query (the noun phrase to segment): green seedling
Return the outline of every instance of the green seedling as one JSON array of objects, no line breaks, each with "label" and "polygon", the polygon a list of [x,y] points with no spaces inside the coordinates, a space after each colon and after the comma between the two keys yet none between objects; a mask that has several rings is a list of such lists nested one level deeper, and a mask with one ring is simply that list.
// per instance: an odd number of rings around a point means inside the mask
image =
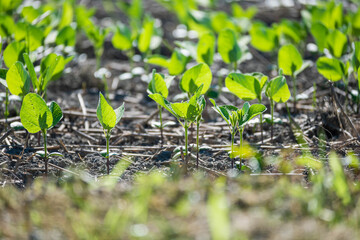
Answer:
[{"label": "green seedling", "polygon": [[14,36],[16,41],[25,41],[25,49],[28,54],[33,51],[34,51],[38,48],[43,45],[43,42],[45,37],[43,29],[37,26],[27,22],[19,22],[17,23],[16,24],[16,28],[14,32]]},{"label": "green seedling", "polygon": [[[257,99],[260,104],[262,103],[262,95],[266,88],[266,84],[268,80],[268,77],[260,73],[246,74],[234,73],[230,73],[225,80],[225,85],[229,91],[241,99],[245,101],[249,101],[255,99]],[[261,138],[263,142],[263,116],[261,113],[260,116]]]},{"label": "green seedling", "polygon": [[281,43],[289,43],[298,45],[303,42],[307,35],[306,36],[306,31],[303,25],[303,24],[300,23],[296,21],[292,21],[287,19],[285,19],[280,22],[280,24],[274,24],[274,27],[277,32],[279,38]]},{"label": "green seedling", "polygon": [[99,121],[103,128],[106,140],[106,153],[105,157],[107,160],[107,174],[111,173],[110,172],[110,160],[109,143],[112,129],[116,126],[122,117],[124,113],[125,107],[124,108],[124,103],[118,108],[114,110],[107,102],[104,96],[100,93],[99,94],[99,100],[97,108],[97,116]]},{"label": "green seedling", "polygon": [[187,57],[179,51],[180,50],[175,49],[172,54],[170,60],[165,57],[160,55],[154,55],[150,56],[146,59],[145,60],[147,63],[167,68],[170,75],[177,75],[183,73],[189,60],[189,57]]},{"label": "green seedling", "polygon": [[[212,73],[208,65],[204,63],[200,63],[186,71],[183,76],[180,82],[180,89],[188,94],[188,97],[191,98],[198,90],[200,86],[202,86],[201,90],[200,95],[204,95],[207,92],[211,85],[212,79]],[[196,139],[197,145],[196,143],[197,153],[197,165],[198,167],[199,149],[199,133],[201,118],[201,114],[205,107],[205,102],[199,101],[197,107],[201,112],[196,119]]]},{"label": "green seedling", "polygon": [[359,113],[360,109],[360,80],[359,76],[360,62],[360,43],[359,41],[355,41],[357,42],[354,42],[354,49],[352,59],[352,63],[354,78],[357,79],[358,88],[357,105],[357,113]]},{"label": "green seedling", "polygon": [[274,102],[281,103],[286,103],[290,97],[291,96],[286,80],[286,78],[280,74],[280,76],[273,78],[268,84],[266,90],[266,96],[270,99],[271,115],[271,141],[273,138],[273,130],[274,116],[273,118],[274,112]]},{"label": "green seedling", "polygon": [[130,65],[132,69],[133,67],[133,60],[134,52],[133,43],[134,41],[137,37],[137,33],[132,32],[130,28],[123,24],[117,24],[115,31],[114,29],[114,34],[112,38],[112,43],[115,48],[125,52],[130,62]]},{"label": "green seedling", "polygon": [[63,56],[52,53],[47,56],[41,60],[40,67],[40,73],[39,77],[37,77],[34,66],[28,54],[24,52],[23,58],[26,64],[31,80],[33,87],[35,92],[45,97],[47,91],[47,87],[50,82],[59,79],[62,74],[64,70],[67,63],[71,61],[73,57],[64,58]]},{"label": "green seedling", "polygon": [[205,63],[210,66],[212,65],[214,56],[216,41],[216,39],[213,33],[209,32],[202,35],[199,39],[199,41],[197,47],[197,52],[196,50],[197,55],[196,60],[200,63]]},{"label": "green seedling", "polygon": [[25,53],[25,43],[23,42],[13,41],[6,47],[3,53],[4,62],[7,67],[10,68],[14,63],[18,61],[23,62],[23,53]]},{"label": "green seedling", "polygon": [[174,116],[175,116],[179,123],[183,126],[185,133],[185,152],[184,154],[186,158],[186,163],[189,156],[188,147],[188,129],[192,123],[201,119],[201,114],[204,108],[205,102],[204,98],[201,94],[203,86],[201,85],[190,99],[189,101],[177,103],[171,103],[168,101],[159,93],[151,94],[148,96],[156,102],[167,110]]},{"label": "green seedling", "polygon": [[312,24],[311,25],[310,31],[315,40],[316,46],[317,44],[318,49],[321,53],[323,52],[326,45],[327,36],[329,31],[328,30],[321,22],[316,22]]},{"label": "green seedling", "polygon": [[[152,78],[150,82],[149,81],[148,89],[147,89],[149,94],[153,94],[157,93],[164,97],[166,99],[168,96],[168,89],[171,84],[173,77],[172,77],[165,79],[163,75],[156,73],[156,70],[154,69],[152,74]],[[161,135],[161,144],[162,146],[164,142],[163,131],[164,125],[163,127],[162,111],[162,107],[159,103],[158,106],[160,125],[157,127],[160,129]]]},{"label": "green seedling", "polygon": [[43,135],[44,145],[44,151],[39,151],[38,154],[44,158],[45,162],[45,173],[47,177],[48,171],[48,158],[54,156],[58,156],[62,154],[56,153],[52,153],[48,154],[47,149],[47,131],[56,125],[63,117],[62,110],[56,102],[52,102],[47,105],[45,101],[38,94],[34,93],[29,93],[24,97],[20,113],[21,122],[24,128],[30,133],[36,133],[41,131]]},{"label": "green seedling", "polygon": [[241,50],[238,44],[236,35],[234,31],[230,29],[224,29],[219,33],[218,42],[218,51],[220,54],[224,62],[228,64],[232,64],[233,68],[232,66],[233,71],[237,71],[237,63],[240,59],[242,54]]},{"label": "green seedling", "polygon": [[293,86],[294,109],[294,112],[296,112],[296,97],[297,93],[296,88],[296,76],[304,69],[303,66],[303,60],[300,53],[299,52],[294,45],[285,45],[280,48],[278,55],[278,65],[281,70],[282,68],[283,74],[290,76],[292,80]]},{"label": "green seedling", "polygon": [[6,123],[6,128],[7,126],[7,121],[9,114],[8,108],[9,102],[9,91],[6,80],[6,75],[8,70],[6,69],[0,69],[0,82],[5,88],[5,100],[4,105],[5,103],[5,108],[4,115]]},{"label": "green seedling", "polygon": [[345,52],[348,45],[348,43],[347,38],[345,34],[338,30],[333,30],[329,32],[326,38],[326,47],[334,58],[340,58]]},{"label": "green seedling", "polygon": [[[231,105],[217,106],[214,100],[210,98],[210,100],[214,106],[213,109],[220,114],[227,124],[228,124],[231,136],[231,145],[230,156],[232,163],[232,169],[234,166],[234,157],[235,159],[234,142],[236,133],[239,132],[240,134],[240,150],[242,149],[243,139],[243,133],[245,125],[253,118],[262,113],[266,111],[266,107],[262,104],[255,104],[251,105],[247,102],[244,103],[243,108],[239,109],[236,107]],[[241,165],[241,161],[240,164]]]},{"label": "green seedling", "polygon": [[76,31],[70,26],[66,26],[60,30],[57,35],[55,42],[58,45],[71,46],[75,46],[76,42]]},{"label": "green seedling", "polygon": [[154,21],[152,18],[148,17],[146,17],[143,22],[143,24],[141,32],[139,35],[138,44],[138,49],[144,54],[148,55],[150,48],[151,39],[153,35],[154,31]]},{"label": "green seedling", "polygon": [[255,22],[252,26],[249,33],[250,33],[251,39],[251,45],[258,50],[264,52],[270,52],[275,50],[278,46],[279,42],[276,31],[273,28],[265,26],[266,25],[261,22]]}]

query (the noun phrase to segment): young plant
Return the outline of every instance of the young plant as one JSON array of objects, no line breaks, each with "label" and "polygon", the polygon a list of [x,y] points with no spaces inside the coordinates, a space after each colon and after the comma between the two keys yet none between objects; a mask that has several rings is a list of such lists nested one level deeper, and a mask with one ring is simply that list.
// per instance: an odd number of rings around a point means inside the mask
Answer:
[{"label": "young plant", "polygon": [[249,33],[250,33],[251,39],[251,45],[256,49],[263,52],[271,52],[275,50],[278,46],[279,42],[276,31],[272,28],[271,27],[267,27],[264,23],[260,22],[257,22],[253,23]]},{"label": "young plant", "polygon": [[212,65],[214,56],[216,41],[215,35],[213,33],[209,32],[200,36],[199,41],[197,47],[196,54],[197,52],[197,59],[196,57],[197,62],[201,63],[205,63],[210,66]]},{"label": "young plant", "polygon": [[160,105],[170,112],[174,116],[176,117],[179,122],[183,127],[185,132],[185,151],[184,155],[186,156],[186,162],[189,156],[188,151],[188,129],[192,123],[196,121],[200,118],[201,120],[201,114],[204,108],[205,100],[201,94],[203,86],[202,84],[196,91],[194,95],[190,99],[189,101],[177,103],[171,103],[165,99],[162,95],[158,93],[151,94],[148,96]]},{"label": "young plant", "polygon": [[237,62],[240,60],[242,53],[237,41],[236,33],[232,30],[227,28],[227,29],[222,30],[219,34],[218,41],[218,51],[220,54],[224,62],[233,66],[232,68],[234,72],[235,71],[237,70]]},{"label": "young plant", "polygon": [[[245,101],[249,101],[255,99],[257,99],[260,104],[262,103],[262,95],[265,90],[265,87],[268,80],[268,77],[260,73],[245,74],[235,73],[230,73],[225,80],[225,85],[229,91],[241,99]],[[261,138],[263,142],[263,123],[262,114],[260,114]]]},{"label": "young plant", "polygon": [[149,64],[151,64],[163,67],[167,69],[170,75],[177,75],[183,73],[189,60],[189,57],[188,57],[183,54],[177,49],[175,49],[172,54],[169,60],[165,57],[160,55],[154,55],[150,56],[144,60]]},{"label": "young plant", "polygon": [[286,78],[280,74],[280,76],[273,78],[269,83],[266,90],[266,96],[270,99],[271,115],[271,141],[273,138],[273,129],[274,117],[273,119],[274,111],[274,102],[280,103],[284,103],[287,102],[291,95],[286,81]]},{"label": "young plant", "polygon": [[4,118],[5,116],[6,128],[7,126],[7,119],[9,115],[8,107],[9,103],[9,91],[6,80],[6,75],[8,70],[6,69],[0,69],[0,82],[5,88],[5,105]]},{"label": "young plant", "polygon": [[[154,68],[152,75],[152,79],[149,84],[147,89],[149,94],[153,94],[157,93],[164,97],[166,99],[168,96],[168,89],[173,79],[171,76],[171,78],[167,78],[167,82],[162,74],[156,73],[156,71]],[[158,106],[160,125],[157,127],[160,129],[161,135],[161,146],[162,146],[164,142],[163,131],[163,126],[162,111],[162,107],[159,103]]]},{"label": "young plant", "polygon": [[[244,128],[249,121],[253,118],[262,113],[266,111],[266,107],[262,104],[255,104],[251,105],[246,101],[241,109],[231,105],[217,106],[214,100],[210,98],[210,100],[214,106],[213,109],[220,114],[227,124],[228,124],[231,136],[231,147],[230,156],[232,163],[232,169],[234,166],[234,159],[235,155],[234,148],[234,141],[236,133],[239,132],[240,134],[240,150],[242,149],[243,139],[243,134]],[[240,170],[241,168],[241,160],[240,162]]]},{"label": "young plant", "polygon": [[54,156],[58,156],[62,154],[56,153],[52,153],[48,154],[47,149],[47,131],[56,125],[63,117],[62,110],[56,102],[52,102],[47,105],[45,101],[38,94],[34,93],[29,93],[24,97],[20,113],[21,122],[24,128],[30,133],[36,133],[40,131],[42,132],[44,141],[44,151],[39,151],[38,154],[44,158],[45,164],[45,173],[47,177],[48,171],[48,158]]},{"label": "young plant", "polygon": [[294,45],[288,44],[290,45],[285,45],[280,48],[278,55],[278,65],[281,70],[282,68],[283,74],[290,76],[293,84],[294,112],[296,112],[296,98],[297,94],[296,87],[296,76],[305,68],[301,68],[303,67],[303,60],[301,55]]},{"label": "young plant", "polygon": [[112,129],[116,126],[122,117],[124,113],[125,107],[124,108],[124,103],[118,108],[114,110],[107,102],[104,96],[100,93],[99,94],[99,100],[97,108],[97,116],[100,123],[103,127],[106,140],[106,152],[104,155],[107,160],[107,174],[111,173],[110,172],[110,160],[109,143]]}]

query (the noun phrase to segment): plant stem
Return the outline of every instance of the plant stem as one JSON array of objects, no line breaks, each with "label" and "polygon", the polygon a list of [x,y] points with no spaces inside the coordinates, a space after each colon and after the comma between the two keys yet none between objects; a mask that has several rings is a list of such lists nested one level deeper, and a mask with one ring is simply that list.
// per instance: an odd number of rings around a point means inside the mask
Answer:
[{"label": "plant stem", "polygon": [[196,132],[197,137],[196,135],[197,154],[197,163],[196,161],[197,165],[197,169],[199,165],[199,134],[200,120],[198,116],[196,124],[197,127]]},{"label": "plant stem", "polygon": [[106,150],[107,152],[106,156],[107,160],[107,172],[108,176],[110,172],[110,162],[109,157],[110,159],[109,152],[109,146],[110,134],[110,130],[107,130],[106,137]]},{"label": "plant stem", "polygon": [[297,111],[296,106],[297,101],[296,94],[297,94],[296,87],[296,80],[294,74],[292,74],[291,77],[293,84],[293,97],[294,101],[293,105],[294,103],[293,109],[294,107],[294,113],[296,113],[296,109]]},{"label": "plant stem", "polygon": [[[263,113],[261,113],[260,116],[260,121],[261,135],[261,142],[263,145]],[[262,104],[262,102],[261,98],[262,97],[258,98],[260,104]]]},{"label": "plant stem", "polygon": [[42,131],[44,143],[44,153],[45,169],[45,175],[47,178],[48,174],[48,164],[47,149],[47,131],[48,130],[44,129]]},{"label": "plant stem", "polygon": [[161,138],[161,146],[162,148],[164,141],[163,132],[163,128],[162,113],[162,106],[160,105],[158,105],[159,113],[160,128]]},{"label": "plant stem", "polygon": [[231,131],[231,152],[230,156],[231,160],[231,167],[234,168],[234,145],[235,133],[236,133],[235,131]]},{"label": "plant stem", "polygon": [[188,131],[189,125],[187,121],[185,120],[184,128],[185,132],[185,156],[186,154],[185,159],[188,159]]},{"label": "plant stem", "polygon": [[273,116],[274,112],[274,103],[273,99],[270,99],[271,113],[271,141],[273,141],[273,128],[274,120]]},{"label": "plant stem", "polygon": [[233,71],[236,72],[237,68],[237,61],[233,62]]},{"label": "plant stem", "polygon": [[9,101],[9,90],[10,89],[6,88],[6,92],[5,103],[5,110],[4,114],[5,118],[5,129],[7,129],[8,125],[8,119],[9,113],[8,109]]},{"label": "plant stem", "polygon": [[240,146],[239,144],[240,150],[239,148],[240,152],[240,156],[239,154],[240,161],[239,168],[241,172],[242,165],[242,161],[243,149],[243,135],[244,127],[242,127],[239,129],[240,141]]}]

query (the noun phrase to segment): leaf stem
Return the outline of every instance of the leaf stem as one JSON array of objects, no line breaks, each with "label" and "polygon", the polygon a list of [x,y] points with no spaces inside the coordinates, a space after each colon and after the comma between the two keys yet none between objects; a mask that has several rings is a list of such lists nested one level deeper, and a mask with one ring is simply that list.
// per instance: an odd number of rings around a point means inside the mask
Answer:
[{"label": "leaf stem", "polygon": [[274,112],[274,103],[273,99],[270,99],[271,113],[271,141],[273,141],[273,128],[274,120],[273,116]]},{"label": "leaf stem", "polygon": [[110,134],[110,130],[107,130],[106,137],[106,151],[107,151],[106,155],[107,163],[106,162],[107,166],[107,173],[109,176],[110,170],[110,162],[109,157],[110,159],[109,150],[109,146]]},{"label": "leaf stem", "polygon": [[8,125],[8,119],[9,113],[8,109],[9,101],[9,90],[10,89],[6,88],[5,104],[5,110],[4,114],[5,118],[5,129],[7,129]]},{"label": "leaf stem", "polygon": [[162,113],[162,106],[158,104],[159,114],[160,127],[158,128],[160,128],[161,138],[161,147],[163,146],[164,142],[163,132],[163,128]]},{"label": "leaf stem", "polygon": [[44,143],[44,153],[45,169],[45,175],[47,178],[48,174],[48,164],[47,149],[47,131],[48,130],[44,129],[42,131]]},{"label": "leaf stem", "polygon": [[231,160],[231,167],[234,168],[234,145],[235,133],[236,133],[235,131],[231,131],[231,152],[230,156]]},{"label": "leaf stem", "polygon": [[244,127],[240,127],[239,131],[240,139],[240,146],[239,144],[240,149],[239,147],[240,152],[239,156],[240,160],[239,168],[241,172],[242,165],[242,161],[243,149],[243,135]]},{"label": "leaf stem", "polygon": [[197,119],[196,126],[197,126],[196,133],[197,136],[196,137],[197,153],[197,160],[196,165],[197,163],[197,169],[199,165],[199,133],[200,123],[200,119],[198,119],[202,117],[198,117]]},{"label": "leaf stem", "polygon": [[296,87],[296,79],[293,73],[291,76],[291,77],[293,85],[293,92],[294,106],[293,105],[294,109],[294,113],[296,113],[297,107],[296,109],[297,100],[296,96],[297,92]]},{"label": "leaf stem", "polygon": [[186,154],[185,158],[187,162],[188,156],[188,131],[189,125],[187,121],[185,120],[184,126],[185,134],[185,156]]}]

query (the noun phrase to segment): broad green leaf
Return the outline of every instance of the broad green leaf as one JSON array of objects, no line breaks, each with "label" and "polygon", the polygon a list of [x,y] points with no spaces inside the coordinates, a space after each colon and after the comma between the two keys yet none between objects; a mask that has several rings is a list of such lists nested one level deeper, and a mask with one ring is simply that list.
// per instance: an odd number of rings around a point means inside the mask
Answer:
[{"label": "broad green leaf", "polygon": [[97,116],[99,121],[103,127],[104,129],[109,130],[113,129],[115,127],[117,118],[116,119],[116,114],[112,107],[108,104],[105,98],[102,94],[103,93],[99,93],[99,100],[97,108]]},{"label": "broad green leaf", "polygon": [[[240,126],[244,126],[248,121],[257,116],[261,114],[266,111],[267,108],[262,104],[254,104],[250,106],[249,107],[246,111],[246,116],[243,118],[239,119],[239,124]],[[247,105],[246,107],[248,107]]]},{"label": "broad green leaf", "polygon": [[241,50],[237,42],[237,39],[234,31],[230,29],[224,29],[219,33],[218,42],[218,51],[220,54],[222,58],[225,63],[233,63],[238,61],[241,57]]},{"label": "broad green leaf", "polygon": [[8,12],[12,11],[16,9],[20,6],[23,1],[24,0],[0,0],[0,4],[1,8],[0,7],[0,12]]},{"label": "broad green leaf", "polygon": [[118,123],[121,119],[124,113],[125,109],[124,102],[121,106],[114,110],[115,111],[116,119],[115,125],[119,124]]},{"label": "broad green leaf", "polygon": [[281,22],[277,27],[278,34],[286,39],[290,42],[295,44],[299,44],[306,36],[306,32],[304,28],[300,23],[296,21],[292,21],[287,19],[285,19],[281,21]]},{"label": "broad green leaf", "polygon": [[70,26],[66,26],[59,31],[55,41],[57,45],[71,46],[75,46],[76,42],[76,31]]},{"label": "broad green leaf", "polygon": [[20,118],[23,125],[30,133],[35,133],[41,130],[44,130],[49,128],[52,126],[53,122],[52,114],[45,101],[38,95],[34,93],[29,93],[24,97],[20,113]]},{"label": "broad green leaf", "polygon": [[124,25],[120,25],[122,26],[118,26],[112,38],[112,43],[115,48],[121,50],[126,51],[131,49],[132,48],[132,44],[131,33],[130,29]]},{"label": "broad green leaf", "polygon": [[27,6],[23,8],[21,12],[22,17],[28,22],[30,23],[32,22],[41,15],[41,11],[40,13],[39,9],[35,9],[33,6]]},{"label": "broad green leaf", "polygon": [[260,86],[258,81],[255,77],[248,75],[237,73],[231,73],[226,77],[225,81],[225,85],[231,93],[232,93],[241,99],[245,101],[253,100],[253,99],[257,98],[258,94],[257,93],[256,82],[259,86],[258,88],[260,91]]},{"label": "broad green leaf", "polygon": [[312,24],[310,29],[311,33],[314,38],[320,52],[324,52],[323,51],[326,46],[326,37],[328,33],[328,29],[320,22],[315,22],[317,23]]},{"label": "broad green leaf", "polygon": [[49,108],[52,114],[53,119],[53,123],[52,123],[51,127],[53,127],[62,119],[63,115],[62,111],[60,107],[56,102],[52,101],[49,105]]},{"label": "broad green leaf", "polygon": [[40,64],[40,71],[42,75],[46,75],[45,74],[46,69],[54,67],[52,74],[49,77],[51,78],[47,81],[54,81],[58,79],[62,75],[63,71],[65,68],[66,64],[72,60],[73,58],[74,57],[70,57],[65,59],[63,56],[55,54],[56,53],[52,53],[43,58]]},{"label": "broad green leaf", "polygon": [[287,102],[291,95],[285,78],[286,77],[280,76],[278,76],[270,81],[267,89],[266,94],[269,98],[274,100],[275,102],[282,103]]},{"label": "broad green leaf", "polygon": [[153,70],[152,79],[148,85],[148,89],[150,93],[157,93],[161,94],[164,98],[167,98],[168,94],[168,89],[165,81],[162,75],[158,73],[156,73],[155,69]]},{"label": "broad green leaf", "polygon": [[149,50],[150,46],[151,38],[153,34],[154,28],[154,20],[150,18],[145,18],[142,31],[139,37],[138,46],[139,50],[144,53],[145,53]]},{"label": "broad green leaf", "polygon": [[212,29],[217,33],[221,32],[224,28],[226,28],[236,31],[237,29],[234,23],[232,22],[227,13],[219,11],[212,13],[210,21]]},{"label": "broad green leaf", "polygon": [[18,41],[25,40],[28,46],[30,51],[33,51],[43,45],[44,33],[43,29],[26,22],[19,22],[16,24],[15,33],[15,40]]},{"label": "broad green leaf", "polygon": [[342,56],[346,49],[347,45],[347,39],[346,35],[338,30],[334,30],[328,34],[326,40],[326,46],[334,57],[339,58]]},{"label": "broad green leaf", "polygon": [[10,91],[13,95],[21,96],[25,96],[30,90],[30,77],[26,70],[21,62],[16,62],[9,70],[6,75],[6,80],[8,87]]},{"label": "broad green leaf", "polygon": [[354,49],[352,59],[352,65],[355,71],[356,70],[360,67],[360,41],[355,41],[354,44]]},{"label": "broad green leaf", "polygon": [[316,64],[318,72],[327,79],[331,81],[336,81],[341,80],[344,76],[345,72],[344,71],[344,65],[341,61],[337,59],[324,57],[320,57],[317,61]]},{"label": "broad green leaf", "polygon": [[197,89],[203,84],[203,86],[201,94],[205,94],[209,88],[211,84],[212,78],[212,74],[210,69],[207,64],[203,63],[201,63],[191,68],[185,72],[180,82],[180,88],[184,91],[189,93],[194,94]]},{"label": "broad green leaf", "polygon": [[14,41],[8,45],[4,51],[3,54],[5,65],[9,68],[17,61],[21,61],[23,60],[23,56],[22,56],[25,51],[25,43],[21,42]]},{"label": "broad green leaf", "polygon": [[251,31],[250,29],[251,43],[252,46],[260,51],[267,52],[273,51],[278,45],[278,40],[276,32],[274,29],[270,28],[259,22],[257,22],[252,25]]},{"label": "broad green leaf", "polygon": [[[0,37],[9,37],[13,34],[15,26],[15,25],[14,21],[12,17],[8,15],[1,15],[0,13]],[[0,0],[0,4],[1,6],[1,2]]]},{"label": "broad green leaf", "polygon": [[39,88],[38,83],[38,81],[33,64],[30,59],[27,53],[24,53],[23,56],[23,58],[27,67],[29,73],[33,86],[34,89],[38,89]]},{"label": "broad green leaf", "polygon": [[170,75],[177,75],[182,73],[186,69],[186,65],[188,61],[188,58],[179,51],[180,50],[175,49],[171,56],[170,60],[168,63],[168,70]]},{"label": "broad green leaf", "polygon": [[148,96],[161,106],[165,108],[167,110],[173,115],[177,118],[179,118],[179,117],[174,111],[171,106],[171,103],[166,100],[162,95],[158,93],[153,93],[155,94],[149,94]]},{"label": "broad green leaf", "polygon": [[194,105],[189,103],[190,102],[182,102],[180,103],[171,103],[171,107],[176,114],[181,118],[192,122],[195,121],[195,120],[199,113],[199,109]]},{"label": "broad green leaf", "polygon": [[344,205],[350,204],[351,200],[351,196],[349,187],[347,183],[346,177],[340,160],[338,158],[336,154],[337,153],[331,152],[329,158],[329,164],[331,169],[333,173],[332,185],[334,190],[339,198],[341,198]]},{"label": "broad green leaf", "polygon": [[159,66],[166,68],[170,67],[169,66],[169,64],[168,59],[163,56],[159,55],[154,55],[147,57],[146,61],[147,63]]},{"label": "broad green leaf", "polygon": [[210,66],[213,62],[214,53],[215,49],[216,39],[213,33],[207,33],[205,34],[204,34],[200,37],[197,48],[197,59],[196,57],[197,62],[201,63],[205,63]]},{"label": "broad green leaf", "polygon": [[292,76],[294,75],[296,71],[300,70],[303,64],[302,56],[296,48],[295,46],[291,45],[285,45],[280,48],[278,55],[278,62],[279,68],[281,68],[282,69],[284,74],[287,75]]},{"label": "broad green leaf", "polygon": [[74,11],[71,0],[67,0],[63,2],[62,14],[61,19],[59,24],[58,29],[63,29],[63,28],[68,26],[72,23],[74,12]]}]

